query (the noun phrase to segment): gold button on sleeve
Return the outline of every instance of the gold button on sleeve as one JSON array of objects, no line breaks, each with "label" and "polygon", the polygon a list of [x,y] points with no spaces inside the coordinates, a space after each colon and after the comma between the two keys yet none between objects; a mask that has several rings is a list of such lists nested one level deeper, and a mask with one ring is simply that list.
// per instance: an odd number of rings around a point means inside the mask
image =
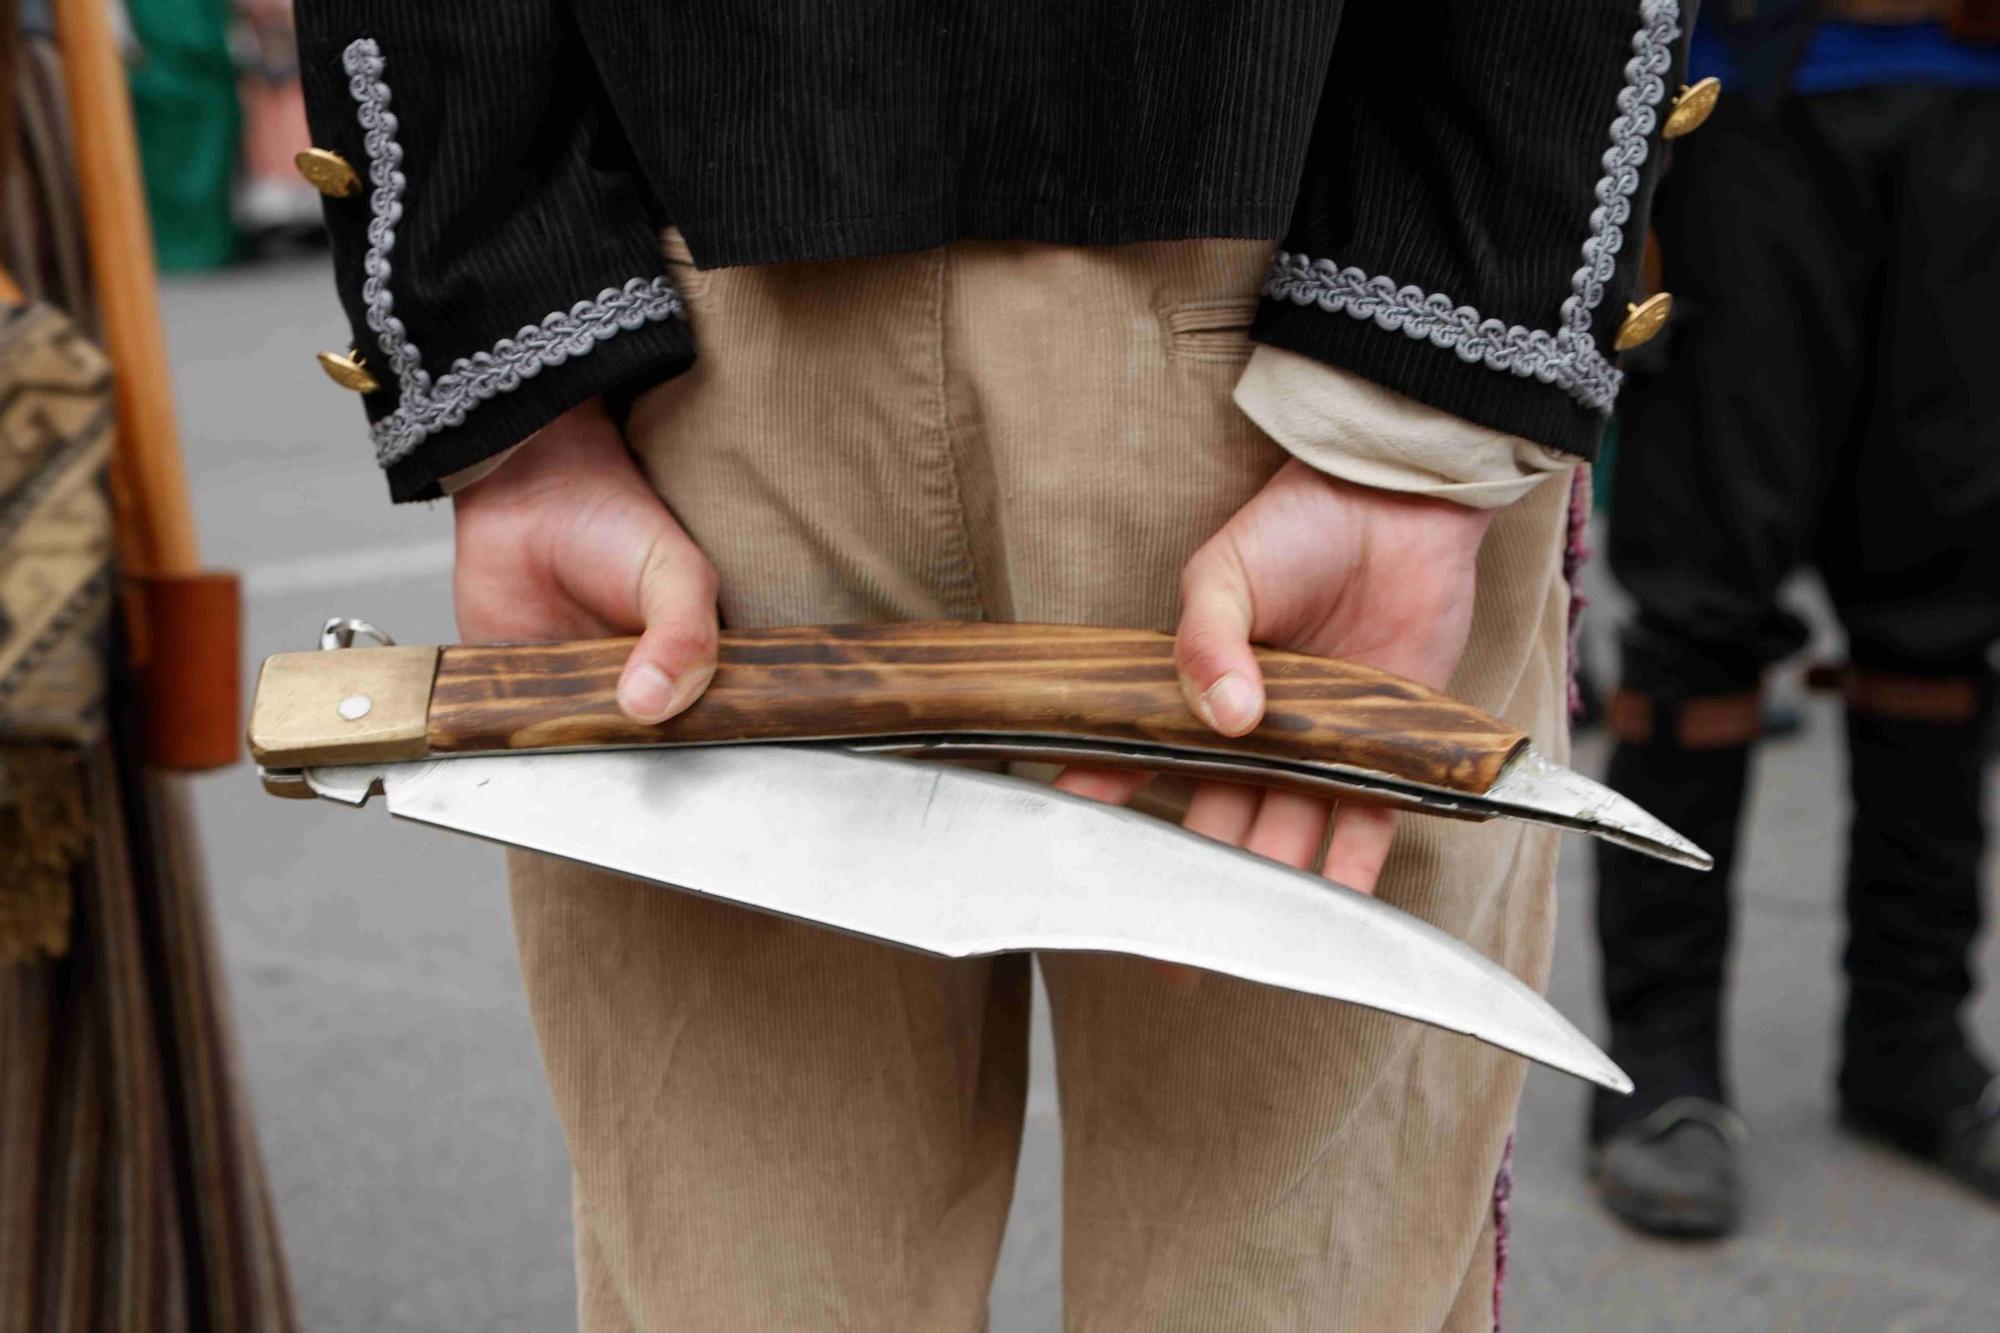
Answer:
[{"label": "gold button on sleeve", "polygon": [[341,154],[313,146],[295,155],[295,165],[304,179],[325,196],[332,198],[348,198],[361,192],[362,180],[348,161]]},{"label": "gold button on sleeve", "polygon": [[346,353],[322,351],[317,354],[317,360],[327,376],[340,386],[362,394],[372,393],[380,388],[380,383],[366,368],[362,357],[351,350]]},{"label": "gold button on sleeve", "polygon": [[1710,76],[1691,86],[1683,86],[1675,98],[1663,125],[1662,138],[1671,140],[1688,134],[1701,127],[1713,112],[1721,91],[1720,79]]},{"label": "gold button on sleeve", "polygon": [[1622,352],[1641,346],[1657,335],[1672,313],[1673,299],[1670,293],[1660,292],[1638,303],[1628,305],[1628,313],[1614,337],[1614,349]]}]

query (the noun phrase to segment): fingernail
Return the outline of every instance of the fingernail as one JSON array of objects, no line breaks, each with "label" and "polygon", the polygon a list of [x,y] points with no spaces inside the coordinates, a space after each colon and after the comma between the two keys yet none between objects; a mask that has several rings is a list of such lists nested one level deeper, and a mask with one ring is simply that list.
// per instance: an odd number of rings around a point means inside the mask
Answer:
[{"label": "fingernail", "polygon": [[667,716],[672,705],[674,693],[672,679],[656,666],[646,662],[627,672],[621,680],[618,689],[618,702],[622,711],[637,721],[656,722]]},{"label": "fingernail", "polygon": [[1248,681],[1238,674],[1230,673],[1221,678],[1202,696],[1201,705],[1207,721],[1217,730],[1229,735],[1243,734],[1252,727],[1256,719],[1255,691]]}]

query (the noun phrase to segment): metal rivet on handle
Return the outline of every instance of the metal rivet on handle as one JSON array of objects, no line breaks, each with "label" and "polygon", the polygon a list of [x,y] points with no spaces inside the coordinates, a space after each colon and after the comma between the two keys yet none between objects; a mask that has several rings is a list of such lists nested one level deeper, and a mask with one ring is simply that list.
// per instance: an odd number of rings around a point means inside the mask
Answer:
[{"label": "metal rivet on handle", "polygon": [[356,721],[366,716],[372,709],[372,700],[366,695],[356,694],[343,699],[338,706],[337,711],[342,718],[349,721]]}]

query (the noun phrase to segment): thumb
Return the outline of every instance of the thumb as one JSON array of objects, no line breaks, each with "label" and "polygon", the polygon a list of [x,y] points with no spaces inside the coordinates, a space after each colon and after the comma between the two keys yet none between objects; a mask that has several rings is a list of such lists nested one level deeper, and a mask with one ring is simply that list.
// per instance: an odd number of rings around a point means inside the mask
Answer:
[{"label": "thumb", "polygon": [[1266,705],[1261,671],[1250,646],[1254,609],[1248,577],[1226,529],[1195,553],[1183,572],[1181,584],[1183,610],[1176,634],[1175,659],[1181,689],[1190,707],[1203,722],[1225,736],[1240,736],[1256,728]]},{"label": "thumb", "polygon": [[676,527],[657,535],[641,566],[637,598],[645,629],[625,664],[616,692],[620,710],[636,721],[655,724],[688,708],[707,687],[715,672],[718,640],[717,575],[704,554]]}]

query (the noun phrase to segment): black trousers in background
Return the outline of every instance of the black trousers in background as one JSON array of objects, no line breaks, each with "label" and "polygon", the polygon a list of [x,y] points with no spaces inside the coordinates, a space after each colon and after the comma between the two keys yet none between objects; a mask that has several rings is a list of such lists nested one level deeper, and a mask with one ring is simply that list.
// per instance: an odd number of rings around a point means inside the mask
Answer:
[{"label": "black trousers in background", "polygon": [[[1707,126],[1677,146],[1654,216],[1676,312],[1667,335],[1637,358],[1623,399],[1608,543],[1613,572],[1638,605],[1623,642],[1623,686],[1655,701],[1652,740],[1618,745],[1609,780],[1719,854],[1716,872],[1703,877],[1605,849],[1599,856],[1598,922],[1614,1051],[1641,1084],[1637,1098],[1599,1115],[1629,1120],[1683,1092],[1720,1098],[1721,986],[1729,936],[1729,879],[1744,791],[1748,744],[1685,749],[1672,723],[1681,702],[1754,690],[1766,668],[1805,645],[1808,627],[1778,600],[1779,585],[1801,565],[1818,570],[1844,627],[1854,667],[1901,676],[1974,679],[1990,707],[1989,651],[2000,636],[2000,106],[2000,93],[1903,88],[1791,98],[1764,112],[1725,98]],[[1988,1077],[1959,1027],[1979,918],[1981,725],[1916,721],[1849,709],[1852,816],[1843,1095],[1962,1105]]]}]

